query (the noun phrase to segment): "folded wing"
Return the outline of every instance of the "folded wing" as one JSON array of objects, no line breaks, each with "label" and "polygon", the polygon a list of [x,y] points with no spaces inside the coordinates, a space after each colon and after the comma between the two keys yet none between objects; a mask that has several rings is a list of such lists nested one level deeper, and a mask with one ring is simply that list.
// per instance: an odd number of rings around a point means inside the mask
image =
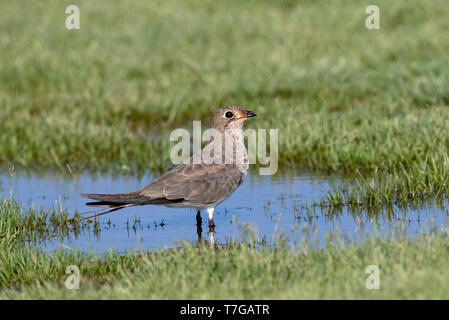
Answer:
[{"label": "folded wing", "polygon": [[163,198],[170,201],[183,199],[183,205],[197,207],[220,202],[227,198],[231,194],[241,185],[245,178],[246,174],[242,172],[234,165],[229,165],[225,164],[221,165],[214,164],[210,165],[202,164],[183,164],[168,172],[140,191],[140,195],[153,199],[159,199]]}]

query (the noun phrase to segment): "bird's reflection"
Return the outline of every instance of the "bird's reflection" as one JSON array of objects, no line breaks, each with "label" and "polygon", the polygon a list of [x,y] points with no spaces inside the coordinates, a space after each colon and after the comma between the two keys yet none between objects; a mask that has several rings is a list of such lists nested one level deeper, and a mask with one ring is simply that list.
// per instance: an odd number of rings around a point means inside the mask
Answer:
[{"label": "bird's reflection", "polygon": [[215,225],[210,225],[209,228],[209,242],[211,245],[215,244]]},{"label": "bird's reflection", "polygon": [[[200,213],[198,212],[196,216],[196,221],[198,241],[199,244],[202,240],[203,242],[202,235],[202,230],[203,232],[202,225],[202,219]],[[209,232],[208,230],[209,238],[209,244],[213,245],[214,243],[215,245],[215,225],[212,220],[212,224],[210,221],[209,226]]]}]

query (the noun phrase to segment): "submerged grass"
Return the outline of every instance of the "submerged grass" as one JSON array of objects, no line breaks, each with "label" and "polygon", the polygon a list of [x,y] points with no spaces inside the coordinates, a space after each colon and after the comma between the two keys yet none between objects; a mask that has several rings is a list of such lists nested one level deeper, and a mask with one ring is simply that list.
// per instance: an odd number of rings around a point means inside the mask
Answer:
[{"label": "submerged grass", "polygon": [[33,208],[25,209],[13,199],[5,200],[0,201],[0,238],[7,239],[10,243],[4,243],[4,245],[14,246],[14,243],[18,242],[25,245],[35,245],[49,239],[63,239],[67,237],[75,236],[79,235],[81,231],[87,227],[87,224],[82,224],[78,216],[68,218],[73,215],[66,209],[54,208],[50,211],[47,211],[42,208],[37,209]]},{"label": "submerged grass", "polygon": [[322,204],[335,207],[345,205],[353,207],[368,208],[393,205],[404,207],[421,203],[434,199],[443,200],[447,200],[449,193],[449,164],[447,155],[441,155],[441,159],[433,159],[431,163],[420,163],[418,162],[410,163],[407,170],[403,165],[398,169],[393,169],[389,172],[379,172],[375,170],[373,175],[363,176],[360,174],[353,180],[349,186],[341,186],[331,191],[321,200]]},{"label": "submerged grass", "polygon": [[260,1],[189,1],[138,3],[131,1],[78,1],[81,12],[81,30],[70,31],[65,28],[65,8],[69,3],[64,1],[4,2],[0,3],[0,56],[5,63],[0,64],[0,163],[21,165],[64,168],[67,163],[75,170],[87,167],[95,170],[116,169],[124,171],[166,169],[169,158],[169,131],[176,127],[190,128],[192,120],[208,120],[211,112],[223,105],[238,104],[255,110],[260,116],[248,126],[263,128],[279,128],[280,166],[343,172],[349,174],[359,171],[363,178],[346,201],[372,205],[447,194],[449,133],[447,127],[449,116],[449,66],[447,37],[449,5],[446,1],[377,1],[381,14],[381,30],[365,29],[365,8],[370,1],[294,1],[282,2]]},{"label": "submerged grass", "polygon": [[[131,251],[121,255],[113,251],[103,255],[72,250],[58,250],[50,254],[35,246],[29,246],[17,239],[26,239],[29,233],[35,231],[32,225],[21,226],[14,214],[4,214],[16,208],[16,204],[3,201],[0,205],[2,209],[2,219],[0,243],[0,299],[64,299],[68,298],[87,299],[231,299],[402,299],[448,299],[449,289],[442,284],[449,282],[449,272],[446,267],[449,255],[449,240],[446,230],[431,229],[413,240],[398,233],[382,239],[372,236],[356,243],[345,241],[337,235],[327,237],[325,249],[314,247],[313,239],[305,241],[293,249],[280,239],[270,245],[249,240],[243,242],[231,241],[223,246],[211,246],[202,241],[199,245],[184,243],[179,247],[146,254]],[[378,265],[380,272],[380,290],[368,290],[365,285],[368,274],[364,273],[369,265]],[[69,290],[64,284],[71,273],[66,273],[68,266],[76,266],[80,271],[80,290]],[[39,218],[45,217],[41,212]]]}]

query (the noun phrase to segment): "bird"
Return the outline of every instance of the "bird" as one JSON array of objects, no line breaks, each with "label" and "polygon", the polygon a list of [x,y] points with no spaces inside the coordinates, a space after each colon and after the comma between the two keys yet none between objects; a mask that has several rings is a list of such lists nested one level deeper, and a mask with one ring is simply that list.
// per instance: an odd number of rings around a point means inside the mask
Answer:
[{"label": "bird", "polygon": [[[208,215],[210,228],[215,227],[213,216],[215,207],[227,199],[244,181],[247,175],[249,166],[248,155],[244,144],[242,127],[245,121],[249,118],[257,116],[254,112],[246,110],[238,106],[224,106],[213,114],[212,127],[215,131],[210,140],[199,153],[194,155],[184,162],[173,168],[140,190],[131,192],[115,194],[82,194],[82,196],[97,201],[85,203],[90,206],[104,207],[106,211],[84,219],[87,219],[129,207],[147,205],[162,205],[173,208],[192,208],[196,210],[197,227],[201,222],[201,211],[206,211]],[[229,139],[225,136],[230,132]]]}]

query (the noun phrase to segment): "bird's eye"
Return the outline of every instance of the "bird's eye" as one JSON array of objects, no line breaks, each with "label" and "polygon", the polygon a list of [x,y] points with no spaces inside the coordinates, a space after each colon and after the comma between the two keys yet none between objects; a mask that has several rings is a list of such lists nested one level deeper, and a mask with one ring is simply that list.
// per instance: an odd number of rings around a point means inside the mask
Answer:
[{"label": "bird's eye", "polygon": [[231,111],[227,111],[225,114],[225,117],[229,119],[233,117],[234,116],[232,112]]}]

